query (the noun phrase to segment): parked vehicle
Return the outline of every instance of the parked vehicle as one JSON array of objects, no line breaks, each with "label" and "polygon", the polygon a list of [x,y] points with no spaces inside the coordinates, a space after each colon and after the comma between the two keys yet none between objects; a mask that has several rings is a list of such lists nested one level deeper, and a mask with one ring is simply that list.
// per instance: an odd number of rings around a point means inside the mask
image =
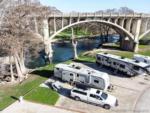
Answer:
[{"label": "parked vehicle", "polygon": [[137,61],[146,63],[150,65],[150,57],[148,56],[141,55],[139,54],[135,54],[133,58],[133,59]]},{"label": "parked vehicle", "polygon": [[91,87],[97,88],[103,90],[107,90],[110,85],[110,81],[109,77],[107,73],[97,71],[93,69],[89,69],[85,68],[82,67],[77,64],[69,64],[71,65],[65,64],[59,64],[55,66],[54,72],[54,76],[61,79],[62,80],[67,82],[80,83],[88,85]]},{"label": "parked vehicle", "polygon": [[133,76],[140,75],[145,75],[150,74],[150,65],[146,63],[135,60],[134,59],[124,58],[120,56],[115,55],[106,53],[98,53],[96,56],[96,63],[102,65],[106,66],[107,67],[115,69],[116,71],[120,71],[131,77]]},{"label": "parked vehicle", "polygon": [[60,91],[61,87],[62,89],[60,82],[58,81],[54,82],[51,83],[51,88],[56,91],[58,91],[56,92]]},{"label": "parked vehicle", "polygon": [[111,109],[109,108],[114,107],[118,106],[118,100],[116,99],[117,98],[100,90],[92,88],[86,89],[78,88],[74,87],[71,91],[70,96],[76,100],[79,101],[83,101],[97,105],[99,105],[106,109]]}]

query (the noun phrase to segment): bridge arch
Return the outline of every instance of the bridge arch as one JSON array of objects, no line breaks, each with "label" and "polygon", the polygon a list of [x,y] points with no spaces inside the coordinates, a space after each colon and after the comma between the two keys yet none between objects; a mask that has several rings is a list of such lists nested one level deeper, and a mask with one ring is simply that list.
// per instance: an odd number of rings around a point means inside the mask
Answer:
[{"label": "bridge arch", "polygon": [[150,33],[150,29],[148,30],[142,34],[140,35],[139,40],[143,38],[149,33]]},{"label": "bridge arch", "polygon": [[50,41],[52,39],[60,33],[65,30],[76,25],[78,25],[84,23],[89,23],[96,22],[105,24],[112,27],[113,28],[118,28],[116,29],[123,31],[133,42],[134,40],[134,36],[128,31],[124,28],[119,25],[116,24],[108,21],[102,20],[84,20],[86,21],[81,21],[70,24],[57,31],[57,32],[50,36]]}]

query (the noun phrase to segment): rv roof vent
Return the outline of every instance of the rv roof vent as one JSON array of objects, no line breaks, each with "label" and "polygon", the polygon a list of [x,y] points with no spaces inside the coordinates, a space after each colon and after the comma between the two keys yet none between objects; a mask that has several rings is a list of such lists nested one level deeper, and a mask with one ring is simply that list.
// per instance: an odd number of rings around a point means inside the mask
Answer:
[{"label": "rv roof vent", "polygon": [[78,66],[74,68],[78,69],[82,69],[81,68],[80,66]]},{"label": "rv roof vent", "polygon": [[125,57],[121,57],[121,59],[125,59]]},{"label": "rv roof vent", "polygon": [[135,62],[138,63],[140,62],[136,60]]}]

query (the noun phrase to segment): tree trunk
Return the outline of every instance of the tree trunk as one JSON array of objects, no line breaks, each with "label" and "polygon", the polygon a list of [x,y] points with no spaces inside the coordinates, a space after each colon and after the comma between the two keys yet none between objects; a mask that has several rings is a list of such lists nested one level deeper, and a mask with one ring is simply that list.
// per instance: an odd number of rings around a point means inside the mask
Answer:
[{"label": "tree trunk", "polygon": [[21,58],[20,66],[23,74],[26,74],[27,73],[27,69],[26,69],[25,65],[24,61],[25,63],[24,51],[22,49],[21,53],[20,57],[21,55],[20,60]]},{"label": "tree trunk", "polygon": [[20,68],[17,57],[18,56],[14,55],[15,63],[17,72],[19,79],[20,83],[22,81],[23,77],[23,75]]},{"label": "tree trunk", "polygon": [[11,78],[11,82],[14,82],[15,78],[14,80],[14,75],[12,62],[12,57],[10,55],[9,59],[10,65],[10,70]]},{"label": "tree trunk", "polygon": [[72,42],[72,44],[74,52],[74,59],[78,59],[77,50],[77,41],[75,39],[74,32],[73,28],[71,28],[72,32],[72,38],[71,36]]},{"label": "tree trunk", "polygon": [[53,52],[51,42],[47,43],[45,41],[45,49],[46,57],[47,57],[50,64],[52,63],[53,57]]}]

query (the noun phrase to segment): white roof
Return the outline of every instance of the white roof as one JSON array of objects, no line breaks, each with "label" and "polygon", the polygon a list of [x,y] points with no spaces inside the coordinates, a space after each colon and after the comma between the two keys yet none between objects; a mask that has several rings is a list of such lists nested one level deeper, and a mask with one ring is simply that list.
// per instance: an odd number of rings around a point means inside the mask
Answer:
[{"label": "white roof", "polygon": [[124,62],[133,64],[144,68],[145,67],[150,66],[146,63],[142,62],[137,62],[136,60],[127,58],[123,58],[120,56],[115,55],[111,54],[99,53],[97,54],[100,55],[101,55],[111,58],[122,61]]},{"label": "white roof", "polygon": [[[54,67],[58,68],[62,68],[68,71],[79,73],[85,75],[90,75],[99,77],[104,78],[108,78],[108,74],[103,72],[98,71],[93,69],[90,69],[76,65],[74,67],[72,63],[71,65],[65,64],[58,64]],[[76,68],[77,67],[79,68]]]},{"label": "white roof", "polygon": [[150,57],[148,56],[146,56],[138,54],[134,54],[134,57],[139,57],[145,59],[150,60]]}]

